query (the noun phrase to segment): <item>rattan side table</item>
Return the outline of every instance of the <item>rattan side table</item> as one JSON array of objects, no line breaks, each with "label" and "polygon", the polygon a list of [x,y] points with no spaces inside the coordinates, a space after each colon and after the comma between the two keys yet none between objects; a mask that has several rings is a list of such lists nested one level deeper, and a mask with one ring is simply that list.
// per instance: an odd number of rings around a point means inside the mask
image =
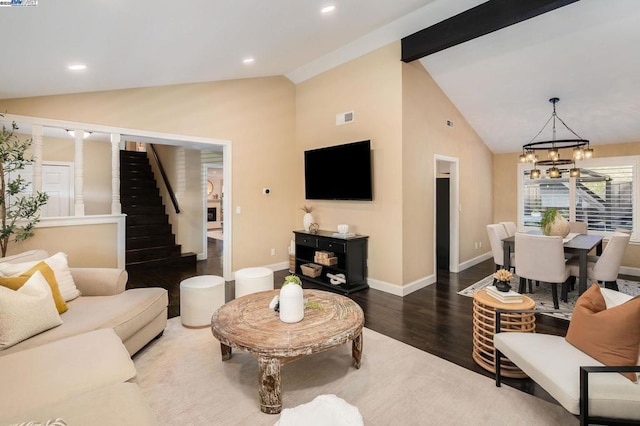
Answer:
[{"label": "rattan side table", "polygon": [[[496,309],[517,311],[522,310],[532,310],[535,306],[535,301],[529,297],[523,295],[523,301],[519,303],[503,303],[492,297],[483,289],[474,293],[473,300],[473,358],[475,362],[488,371],[495,372],[495,351],[493,341],[493,337],[495,333],[495,313]],[[530,313],[501,314],[501,332],[535,332],[535,315]],[[500,358],[501,374],[506,377],[517,378],[527,378],[525,374],[505,357]]]}]

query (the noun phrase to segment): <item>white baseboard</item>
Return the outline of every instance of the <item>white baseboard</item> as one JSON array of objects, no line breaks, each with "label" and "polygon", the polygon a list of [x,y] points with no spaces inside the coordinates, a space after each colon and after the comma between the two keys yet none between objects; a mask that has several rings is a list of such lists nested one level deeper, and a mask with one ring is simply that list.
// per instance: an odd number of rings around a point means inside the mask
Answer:
[{"label": "white baseboard", "polygon": [[636,276],[640,276],[640,268],[633,267],[629,267],[621,266],[619,270],[620,274]]},{"label": "white baseboard", "polygon": [[436,282],[436,278],[435,275],[431,275],[402,286],[400,286],[369,278],[367,281],[370,287],[371,288],[398,296],[403,297]]},{"label": "white baseboard", "polygon": [[460,272],[478,264],[484,261],[492,258],[493,256],[492,252],[488,252],[481,255],[461,263],[459,265],[458,271]]}]

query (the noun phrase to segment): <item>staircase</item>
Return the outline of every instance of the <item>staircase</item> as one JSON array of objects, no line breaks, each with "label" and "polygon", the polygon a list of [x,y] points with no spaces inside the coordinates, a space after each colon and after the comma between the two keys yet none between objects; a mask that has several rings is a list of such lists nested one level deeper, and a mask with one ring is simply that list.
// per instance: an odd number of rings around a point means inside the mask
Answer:
[{"label": "staircase", "polygon": [[156,181],[147,156],[145,152],[127,151],[120,151],[120,185],[122,212],[126,214],[126,267],[168,265],[174,264],[187,265],[192,263],[195,267],[196,253],[181,253],[181,245],[175,243],[175,236],[172,231],[159,190],[156,185]]}]

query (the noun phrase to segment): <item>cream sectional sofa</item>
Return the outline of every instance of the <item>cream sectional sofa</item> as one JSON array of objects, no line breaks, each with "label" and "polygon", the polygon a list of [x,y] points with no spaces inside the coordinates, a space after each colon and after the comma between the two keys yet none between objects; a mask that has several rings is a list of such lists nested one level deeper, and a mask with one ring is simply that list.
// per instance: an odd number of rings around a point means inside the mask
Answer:
[{"label": "cream sectional sofa", "polygon": [[[0,351],[0,426],[32,421],[39,424],[59,417],[69,425],[155,425],[152,413],[135,381],[136,371],[131,356],[157,336],[161,335],[166,326],[168,301],[167,290],[160,288],[143,288],[126,290],[127,274],[125,270],[110,268],[68,268],[74,283],[81,295],[66,302],[68,310],[59,316],[63,323]],[[0,262],[23,263],[44,260],[49,257],[46,251],[34,250],[17,255],[3,258]]]},{"label": "cream sectional sofa", "polygon": [[[161,334],[166,326],[168,301],[167,290],[160,288],[145,288],[125,290],[127,281],[127,272],[121,269],[111,268],[70,268],[69,269],[81,296],[66,303],[69,310],[61,315],[63,324],[32,337],[0,352],[0,357],[67,337],[102,328],[112,328],[121,339],[131,356],[155,337]],[[33,250],[18,255],[1,258],[0,262],[21,263],[32,261],[43,260],[49,257],[48,252],[41,250]]]},{"label": "cream sectional sofa", "polygon": [[2,382],[0,389],[0,426],[32,422],[39,425],[51,420],[61,419],[68,425],[114,426],[127,425],[152,425],[157,423],[152,412],[135,380],[136,372],[134,364],[120,339],[111,328],[106,328],[77,335],[0,357],[0,375]]}]

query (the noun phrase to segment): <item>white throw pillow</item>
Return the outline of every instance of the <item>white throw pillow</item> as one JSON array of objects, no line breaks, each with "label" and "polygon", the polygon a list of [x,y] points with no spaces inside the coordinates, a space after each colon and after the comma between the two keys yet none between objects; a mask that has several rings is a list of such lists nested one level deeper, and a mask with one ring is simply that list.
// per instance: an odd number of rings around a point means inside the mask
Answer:
[{"label": "white throw pillow", "polygon": [[41,332],[62,324],[62,321],[55,306],[50,287],[40,271],[36,271],[26,283],[16,291],[0,286],[0,350],[5,349]]},{"label": "white throw pillow", "polygon": [[[65,302],[72,300],[81,295],[76,286],[68,266],[67,255],[61,251],[46,259],[42,260],[49,265],[54,272],[55,277],[59,287],[60,292]],[[0,276],[6,277],[17,276],[27,271],[40,262],[40,260],[21,263],[0,263]]]}]

